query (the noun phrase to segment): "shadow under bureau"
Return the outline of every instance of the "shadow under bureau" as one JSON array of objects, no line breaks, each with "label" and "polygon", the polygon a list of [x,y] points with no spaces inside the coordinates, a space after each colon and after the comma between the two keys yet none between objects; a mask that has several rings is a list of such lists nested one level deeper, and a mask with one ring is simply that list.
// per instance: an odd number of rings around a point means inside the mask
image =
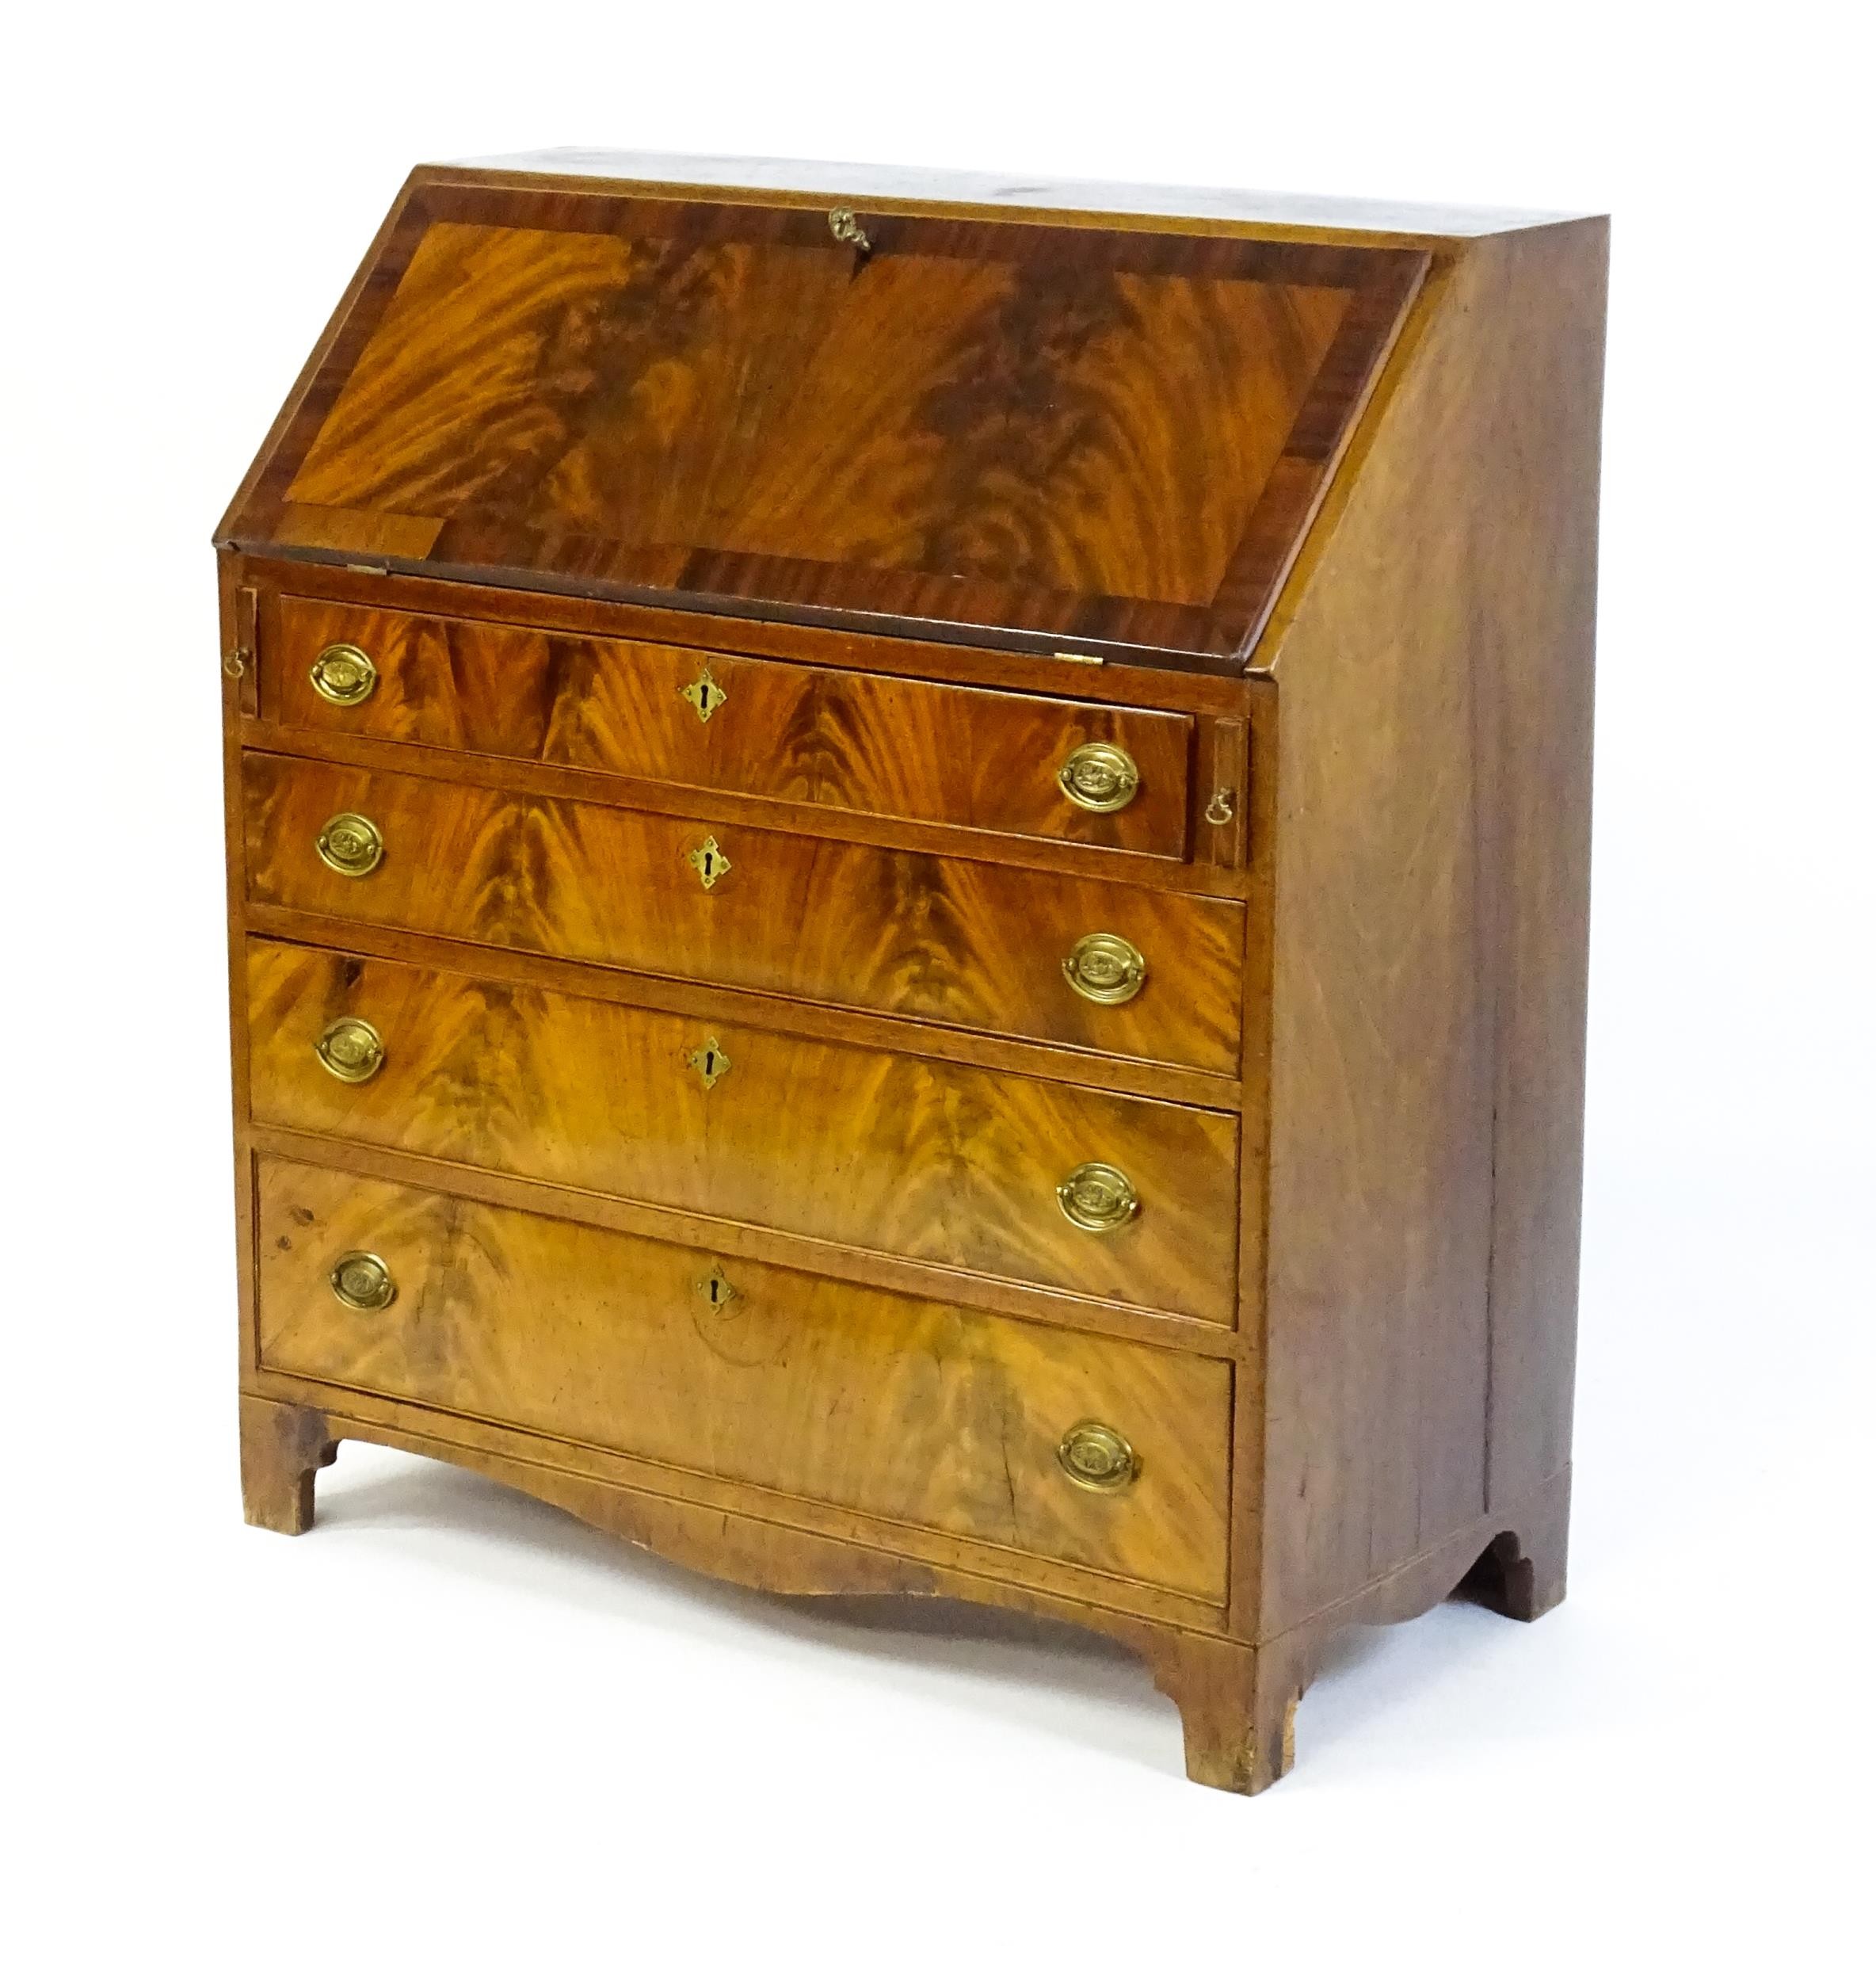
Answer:
[{"label": "shadow under bureau", "polygon": [[1136,1647],[1180,1709],[1195,1779],[1254,1791],[1290,1765],[1296,1703],[1336,1628],[1416,1614],[1465,1582],[1514,1616],[1534,1617],[1563,1594],[1580,1171],[1596,498],[1606,231],[1603,223],[732,162],[570,155],[413,174],[220,528],[245,1491],[250,1521],[297,1533],[338,1441],[364,1438],[469,1465],[690,1566],[776,1591],[946,1594],[1074,1620]]}]

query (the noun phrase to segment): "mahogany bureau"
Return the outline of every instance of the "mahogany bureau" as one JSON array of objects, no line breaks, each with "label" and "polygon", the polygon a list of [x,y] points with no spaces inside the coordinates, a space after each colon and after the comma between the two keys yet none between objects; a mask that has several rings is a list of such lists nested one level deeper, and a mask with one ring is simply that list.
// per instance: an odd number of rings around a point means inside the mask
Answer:
[{"label": "mahogany bureau", "polygon": [[1182,1712],[1192,1777],[1251,1792],[1290,1765],[1295,1703],[1337,1628],[1413,1615],[1462,1586],[1527,1619],[1563,1594],[1580,1181],[1594,575],[1605,223],[729,161],[559,154],[413,174],[220,526],[238,1212],[242,1476],[249,1520],[289,1533],[310,1525],[314,1471],[353,1437],[470,1465],[677,1561],[766,1590],[940,1593],[1072,1620],[1135,1647]]}]

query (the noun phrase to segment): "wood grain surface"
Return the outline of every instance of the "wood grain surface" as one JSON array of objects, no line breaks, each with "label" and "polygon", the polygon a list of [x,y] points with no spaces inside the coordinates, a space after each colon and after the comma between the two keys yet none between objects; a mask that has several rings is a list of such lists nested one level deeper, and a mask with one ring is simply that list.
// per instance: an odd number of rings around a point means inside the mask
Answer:
[{"label": "wood grain surface", "polygon": [[[248,951],[253,1110],[257,1121],[395,1148],[1014,1280],[1220,1321],[1234,1317],[1236,1117],[780,1034],[292,945],[254,942]],[[1073,1227],[1057,1207],[1054,1189],[1077,1164],[1093,1159],[1121,1167],[1140,1192],[1142,1211],[1121,1229],[1095,1235]],[[367,1082],[349,1086],[324,1071],[312,1048],[327,1025],[345,1017],[369,1022],[385,1042],[383,1068]]]},{"label": "wood grain surface", "polygon": [[[1296,1704],[1336,1629],[1411,1616],[1458,1586],[1528,1619],[1565,1593],[1581,1139],[1597,441],[1606,224],[1306,216],[1219,199],[1189,219],[1035,211],[1007,186],[960,210],[936,180],[848,177],[852,227],[783,182],[640,185],[589,175],[424,167],[404,189],[222,525],[221,547],[246,1506],[256,1524],[302,1532],[337,1439],[364,1437],[474,1466],[674,1559],[763,1588],[942,1592],[1090,1623],[1136,1646],[1181,1709],[1194,1779],[1255,1792],[1291,1765]],[[1074,812],[1054,784],[1065,752],[1097,740],[1126,747],[1143,781],[1125,811]],[[1062,961],[1089,933],[1121,936],[1147,959],[1145,990],[1117,1006],[1077,996]],[[1085,1161],[1126,1170],[1142,1212],[1104,1238],[1067,1223],[1054,1186]],[[1057,1452],[1082,1420],[1113,1425],[1142,1460],[1127,1491],[1077,1489]],[[322,1071],[312,1044],[340,1017],[374,1025],[388,1056],[360,1086]],[[372,654],[377,688],[352,708],[319,700],[307,670],[335,640]],[[359,880],[322,865],[315,841],[341,811],[374,821],[385,857]],[[382,1256],[398,1290],[379,1313],[341,1305],[329,1277],[348,1250]]]},{"label": "wood grain surface", "polygon": [[[1237,1070],[1244,921],[1241,905],[1013,868],[581,804],[250,752],[244,761],[249,897],[252,902],[632,969],[677,975],[1220,1071]],[[1092,931],[1121,934],[1147,958],[1147,987],[1124,1006],[1095,1005],[1070,988],[1061,965],[1077,940]],[[383,832],[387,852],[375,872],[353,880],[322,865],[314,845],[325,821],[343,811],[367,815]],[[709,839],[730,864],[707,889],[691,861]]]},{"label": "wood grain surface", "polygon": [[[562,639],[537,628],[377,610],[288,596],[279,601],[276,647],[267,658],[265,705],[283,724],[544,763],[562,764],[822,807],[1180,857],[1186,849],[1191,718],[1174,713],[1048,700],[647,643]],[[1060,788],[1057,773],[1076,748],[1092,742],[1120,746],[1138,767],[1139,786],[1123,810],[1101,814],[1079,807]],[[322,652],[341,642],[368,654],[379,676],[366,700],[339,706],[316,691],[311,673]]]},{"label": "wood grain surface", "polygon": [[995,643],[1042,633],[1226,661],[1247,653],[1426,261],[1417,250],[1111,233],[1019,221],[878,215],[861,249],[833,239],[825,214],[714,197],[659,200],[611,190],[535,190],[459,176],[406,194],[334,349],[225,527],[230,544],[374,557],[444,574],[571,582],[601,595],[669,595],[967,630]]},{"label": "wood grain surface", "polygon": [[1042,212],[1058,224],[1108,227],[1119,222],[1158,233],[1169,223],[1192,233],[1254,230],[1261,237],[1345,240],[1353,236],[1394,235],[1422,243],[1538,227],[1574,216],[1558,212],[1257,189],[1087,180],[1053,174],[772,157],[661,153],[570,145],[421,166],[414,176],[420,182],[450,182],[467,175],[509,183],[590,188],[590,181],[627,181],[667,197],[671,189],[738,189],[740,197],[824,210],[830,200],[879,205],[896,211],[1005,209],[1024,216]]},{"label": "wood grain surface", "polygon": [[1266,1383],[1268,1392],[1260,1631],[1284,1631],[1485,1515],[1498,1473],[1527,1496],[1565,1454],[1575,1317],[1580,1129],[1596,450],[1604,227],[1585,222],[1478,246],[1440,296],[1306,581],[1275,665],[1279,707]]},{"label": "wood grain surface", "polygon": [[[745,1262],[734,1268],[734,1298],[715,1310],[703,1290],[721,1262],[642,1239],[410,1191],[298,1165],[263,1162],[259,1174],[259,1327],[262,1366],[523,1427],[1212,1597],[1222,1592],[1230,1371],[1211,1361],[874,1294]],[[1070,1480],[1055,1456],[1064,1433],[1089,1418],[1112,1423],[1139,1453],[1139,1477],[1126,1491],[1092,1493]],[[353,1250],[382,1257],[396,1279],[396,1300],[381,1313],[360,1314],[337,1302],[327,1281],[335,1261]]]}]

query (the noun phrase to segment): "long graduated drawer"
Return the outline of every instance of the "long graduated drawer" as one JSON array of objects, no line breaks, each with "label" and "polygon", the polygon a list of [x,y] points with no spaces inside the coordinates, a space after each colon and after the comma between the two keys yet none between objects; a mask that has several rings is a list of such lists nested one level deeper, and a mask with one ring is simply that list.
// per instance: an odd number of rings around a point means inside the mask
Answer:
[{"label": "long graduated drawer", "polygon": [[1187,850],[1191,716],[775,661],[647,642],[585,638],[533,628],[288,597],[279,602],[279,644],[262,683],[266,704],[284,726],[571,767],[826,808],[1179,858]]},{"label": "long graduated drawer", "polygon": [[[1237,1069],[1245,910],[1237,903],[1074,876],[635,811],[263,754],[244,759],[248,890],[251,902],[555,956],[709,981],[1222,1072]],[[1143,979],[1125,1002],[1091,998],[1070,976],[1088,937],[1115,938],[1138,958]]]},{"label": "long graduated drawer", "polygon": [[1085,1295],[1228,1321],[1235,1311],[1237,1116],[905,1055],[889,1054],[296,945],[251,942],[248,958],[253,1112],[258,1120],[561,1183]]},{"label": "long graduated drawer", "polygon": [[[1005,1320],[566,1222],[264,1158],[257,1179],[259,1357],[265,1369],[486,1419],[1210,1597],[1224,1588],[1230,1376],[1226,1363],[1058,1327]],[[1085,1491],[1065,1467],[1097,1424],[1126,1441],[1125,1491]]]}]

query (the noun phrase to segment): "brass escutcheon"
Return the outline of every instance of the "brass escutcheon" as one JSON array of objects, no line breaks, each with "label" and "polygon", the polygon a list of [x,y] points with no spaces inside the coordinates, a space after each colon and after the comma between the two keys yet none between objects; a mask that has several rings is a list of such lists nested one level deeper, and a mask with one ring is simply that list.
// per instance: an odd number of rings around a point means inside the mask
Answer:
[{"label": "brass escutcheon", "polygon": [[1057,782],[1062,792],[1080,807],[1098,814],[1121,811],[1133,800],[1140,782],[1137,766],[1127,751],[1109,743],[1086,743],[1073,750],[1058,769]]},{"label": "brass escutcheon", "polygon": [[376,1254],[363,1252],[350,1252],[337,1260],[329,1276],[329,1282],[336,1297],[346,1307],[363,1312],[379,1311],[389,1307],[395,1299],[398,1288],[384,1261]]},{"label": "brass escutcheon", "polygon": [[871,253],[871,243],[854,211],[845,208],[837,208],[828,212],[828,223],[833,238],[840,243],[853,246],[863,255]]},{"label": "brass escutcheon", "polygon": [[731,1070],[732,1060],[713,1035],[700,1046],[688,1055],[687,1063],[697,1074],[705,1090],[710,1090]]},{"label": "brass escutcheon", "polygon": [[350,643],[335,643],[322,650],[309,670],[309,678],[316,692],[328,702],[341,706],[351,706],[364,701],[372,695],[378,681],[378,670],[367,652]]},{"label": "brass escutcheon", "polygon": [[1066,1219],[1081,1230],[1105,1234],[1120,1227],[1139,1212],[1139,1198],[1130,1179],[1119,1169],[1102,1162],[1087,1162],[1076,1167],[1057,1189],[1057,1201]]},{"label": "brass escutcheon", "polygon": [[384,847],[379,830],[370,819],[354,813],[341,813],[328,820],[318,835],[315,845],[320,858],[329,867],[347,877],[364,877],[376,868],[383,857]]},{"label": "brass escutcheon", "polygon": [[363,1020],[343,1017],[328,1025],[315,1044],[315,1051],[321,1065],[334,1078],[347,1084],[360,1084],[372,1078],[380,1069],[387,1055],[383,1040],[374,1027]]},{"label": "brass escutcheon", "polygon": [[713,1313],[720,1313],[741,1297],[740,1291],[731,1281],[721,1262],[713,1262],[707,1273],[696,1282],[696,1289]]},{"label": "brass escutcheon", "polygon": [[681,697],[692,706],[700,723],[707,723],[728,699],[726,691],[715,679],[709,666],[706,662],[696,679],[680,691]]},{"label": "brass escutcheon", "polygon": [[1101,1005],[1120,1005],[1137,996],[1146,982],[1146,966],[1143,956],[1131,943],[1115,934],[1095,932],[1079,939],[1063,962],[1062,969],[1068,983],[1079,995]]},{"label": "brass escutcheon", "polygon": [[1127,1440],[1111,1426],[1087,1419],[1072,1426],[1063,1436],[1056,1452],[1061,1466],[1073,1483],[1089,1491],[1111,1493],[1123,1491],[1138,1477],[1140,1468],[1137,1455]]},{"label": "brass escutcheon", "polygon": [[702,885],[707,891],[712,889],[719,880],[730,870],[732,862],[711,835],[699,846],[692,849],[686,856],[687,861],[696,872]]}]

